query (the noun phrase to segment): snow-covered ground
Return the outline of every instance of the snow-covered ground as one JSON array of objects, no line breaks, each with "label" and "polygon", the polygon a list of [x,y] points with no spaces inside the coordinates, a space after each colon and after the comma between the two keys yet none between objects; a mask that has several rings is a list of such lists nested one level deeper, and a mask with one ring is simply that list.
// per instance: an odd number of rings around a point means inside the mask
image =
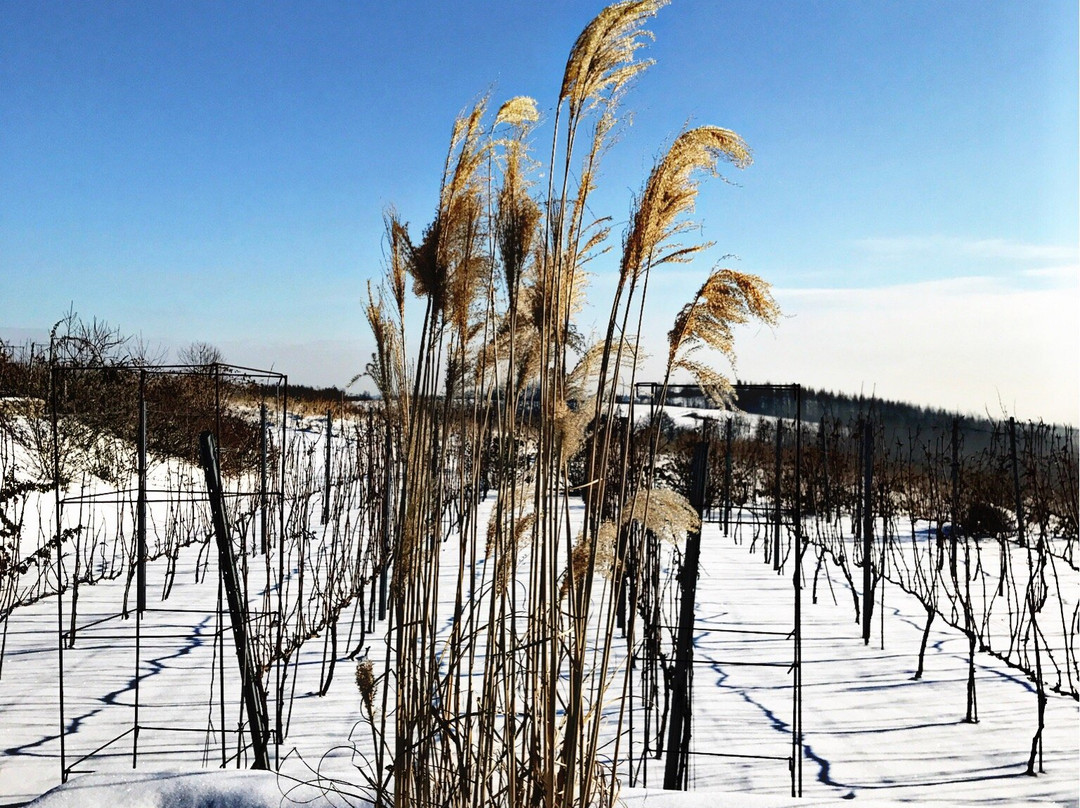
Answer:
[{"label": "snow-covered ground", "polygon": [[[663,760],[641,762],[641,735],[623,741],[617,770],[623,783],[621,798],[632,808],[724,808],[728,806],[841,805],[852,799],[866,805],[1080,805],[1080,706],[1070,697],[1051,695],[1047,706],[1042,775],[1024,775],[1036,719],[1036,692],[1023,675],[985,653],[977,656],[978,723],[965,723],[968,646],[963,633],[939,620],[931,627],[924,677],[912,680],[926,614],[919,601],[886,582],[871,644],[863,644],[848,585],[835,567],[823,567],[813,605],[808,584],[803,593],[803,799],[792,800],[788,758],[792,749],[792,582],[751,551],[750,535],[725,537],[716,524],[705,524],[696,614],[692,744],[687,795],[661,791]],[[286,681],[285,742],[270,751],[276,772],[251,772],[246,754],[236,759],[240,699],[235,651],[226,616],[222,626],[215,551],[205,543],[183,546],[179,537],[208,531],[204,505],[151,513],[151,553],[163,555],[148,566],[149,609],[140,620],[122,617],[127,580],[121,572],[130,553],[130,523],[118,550],[113,535],[134,513],[127,499],[102,508],[78,507],[66,516],[85,526],[82,568],[105,578],[78,588],[77,642],[63,653],[63,719],[57,632],[70,626],[70,592],[65,598],[61,624],[54,595],[15,609],[4,627],[0,698],[0,806],[36,801],[34,805],[195,806],[361,805],[361,701],[347,653],[361,643],[381,662],[386,623],[362,639],[357,610],[349,606],[339,616],[337,668],[326,696],[317,695],[325,676],[325,634],[311,636],[286,669],[271,669],[268,686]],[[153,469],[150,483],[186,492],[189,503],[202,496],[200,471],[171,462]],[[51,495],[45,494],[28,508],[25,555],[51,536]],[[55,589],[55,577],[31,569],[18,595],[37,597]],[[329,532],[315,544],[311,570],[335,568]],[[441,568],[450,583],[457,565],[457,542],[447,541]],[[259,556],[251,556],[251,608],[260,609]],[[294,428],[296,439],[318,444],[320,421]],[[668,410],[676,422],[690,426],[701,423],[692,410]],[[493,496],[480,505],[479,524],[487,524]],[[319,626],[317,605],[298,623]],[[318,451],[305,471],[318,478]],[[812,578],[814,559],[807,556],[803,577]],[[264,618],[254,618],[261,632],[273,631]],[[72,770],[68,783],[60,785],[63,765]]]},{"label": "snow-covered ground", "polygon": [[[34,802],[42,806],[103,805],[121,806],[360,804],[350,739],[361,710],[351,662],[341,658],[328,695],[321,697],[323,638],[309,640],[290,671],[294,700],[285,744],[273,752],[280,774],[237,771],[234,760],[221,772],[221,727],[232,750],[239,716],[235,654],[227,636],[222,657],[216,644],[218,588],[212,559],[205,577],[205,551],[196,546],[181,549],[175,582],[168,600],[161,604],[166,561],[155,562],[150,569],[151,608],[139,627],[141,677],[134,676],[136,621],[119,618],[124,580],[106,581],[80,589],[80,626],[110,615],[111,619],[80,631],[75,647],[64,652],[66,723],[65,754],[68,765],[112,738],[121,738],[78,767],[67,784]],[[938,622],[932,628],[924,678],[912,681],[925,615],[919,602],[890,586],[885,590],[884,638],[878,626],[870,646],[863,644],[844,582],[834,574],[830,586],[820,584],[817,605],[804,592],[803,637],[804,805],[916,803],[930,805],[1077,805],[1080,800],[1080,710],[1076,701],[1052,694],[1046,711],[1044,774],[1032,778],[1024,774],[1036,718],[1036,698],[1030,682],[987,654],[977,657],[978,724],[964,723],[968,644],[961,633]],[[663,762],[658,762],[622,796],[632,808],[714,808],[792,804],[786,758],[791,749],[791,649],[792,585],[743,544],[722,536],[717,525],[705,525],[698,595],[690,795],[659,793]],[[60,784],[61,765],[56,600],[48,598],[11,614],[0,682],[0,805],[29,801]],[[347,652],[353,611],[347,608],[339,624],[340,654]],[[133,767],[134,713],[136,678],[140,708],[137,765]],[[339,783],[339,794],[312,786],[318,773]],[[382,625],[366,640],[378,656]],[[225,712],[221,715],[221,672],[225,672]],[[756,756],[744,758],[719,757],[717,753]],[[748,628],[778,634],[746,634]],[[453,541],[443,551],[456,554]]]}]

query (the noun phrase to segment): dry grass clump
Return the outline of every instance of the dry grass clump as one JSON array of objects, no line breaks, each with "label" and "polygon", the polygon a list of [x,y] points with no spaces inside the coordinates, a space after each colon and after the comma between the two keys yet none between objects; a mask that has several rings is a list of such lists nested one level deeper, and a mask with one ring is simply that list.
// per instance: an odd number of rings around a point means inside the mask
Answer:
[{"label": "dry grass clump", "polygon": [[615,553],[618,536],[618,529],[612,521],[605,521],[600,525],[592,542],[587,539],[584,533],[579,534],[572,548],[569,563],[561,584],[560,599],[564,598],[572,585],[579,587],[594,574],[599,574],[609,579],[613,576],[616,557]]},{"label": "dry grass clump", "polygon": [[[711,126],[680,134],[648,178],[625,236],[618,284],[604,338],[587,348],[575,327],[586,285],[585,265],[607,251],[608,219],[588,213],[602,158],[619,123],[618,106],[629,82],[648,65],[637,53],[650,36],[643,26],[665,0],[632,0],[612,4],[587,25],[570,52],[555,108],[549,161],[542,166],[530,156],[530,138],[539,119],[535,100],[519,96],[501,105],[488,126],[486,97],[454,122],[434,217],[417,241],[394,211],[387,212],[388,265],[384,287],[370,290],[366,314],[378,347],[368,370],[383,396],[393,457],[393,611],[381,691],[386,708],[373,717],[376,803],[396,805],[609,806],[618,788],[600,741],[601,707],[613,679],[614,613],[629,568],[627,554],[649,546],[640,535],[677,540],[696,523],[686,501],[626,473],[633,429],[622,428],[614,391],[636,377],[641,318],[651,270],[687,259],[707,245],[676,243],[688,231],[699,178],[725,161],[740,168],[750,164],[749,149],[735,133]],[[756,297],[722,310],[713,292],[701,293],[676,326],[681,335],[669,369],[692,369],[694,345],[714,345],[724,316],[768,316],[767,287],[759,282]],[[586,517],[580,528],[569,519],[570,465],[583,456]],[[486,526],[476,524],[476,492],[487,486],[484,468],[496,468],[494,508]],[[406,327],[408,280],[424,311],[419,327]],[[438,580],[450,574],[454,581],[452,613],[441,615]],[[453,570],[442,570],[444,540],[457,549]],[[546,192],[535,180],[546,174]]]},{"label": "dry grass clump", "polygon": [[700,244],[685,246],[672,241],[681,233],[691,229],[693,223],[685,217],[693,211],[698,189],[697,174],[701,172],[716,173],[717,163],[724,159],[739,168],[745,168],[752,162],[749,149],[739,136],[728,130],[711,126],[703,126],[683,132],[653,169],[634,212],[633,224],[624,248],[621,273],[636,282],[650,268],[671,262],[685,262],[708,245]]},{"label": "dry grass clump", "polygon": [[618,93],[631,79],[649,66],[651,61],[635,60],[636,52],[644,44],[642,40],[652,35],[642,27],[668,0],[627,0],[607,7],[590,22],[578,37],[568,57],[558,102],[567,102],[571,117],[576,117],[602,97]]}]

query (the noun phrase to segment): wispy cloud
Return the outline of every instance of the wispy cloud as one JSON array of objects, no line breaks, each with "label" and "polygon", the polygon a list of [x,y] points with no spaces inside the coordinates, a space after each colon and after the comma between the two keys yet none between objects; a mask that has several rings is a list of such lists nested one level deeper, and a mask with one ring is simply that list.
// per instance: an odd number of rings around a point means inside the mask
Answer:
[{"label": "wispy cloud", "polygon": [[859,239],[854,242],[856,248],[880,258],[899,260],[930,257],[955,259],[962,258],[997,261],[1032,262],[1054,262],[1061,263],[1077,261],[1080,250],[1075,245],[1039,244],[1014,241],[1000,238],[972,239],[942,235],[922,235],[894,237],[874,237]]},{"label": "wispy cloud", "polygon": [[1080,279],[1080,265],[1076,264],[1060,265],[1027,269],[1022,272],[1022,276],[1043,280],[1048,282],[1075,286]]}]

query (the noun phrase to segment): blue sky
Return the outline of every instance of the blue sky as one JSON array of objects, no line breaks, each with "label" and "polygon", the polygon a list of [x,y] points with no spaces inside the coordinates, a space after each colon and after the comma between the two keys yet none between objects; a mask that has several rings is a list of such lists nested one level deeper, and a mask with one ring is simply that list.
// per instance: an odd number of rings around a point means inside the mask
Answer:
[{"label": "blue sky", "polygon": [[[496,104],[517,94],[532,95],[550,120],[567,52],[600,3],[444,2],[0,2],[0,337],[40,336],[70,307],[170,348],[201,340],[220,345],[231,362],[278,369],[303,383],[342,384],[361,368],[372,348],[361,313],[367,280],[382,271],[382,210],[392,203],[417,230],[431,217],[452,118],[487,90]],[[686,124],[718,124],[738,131],[754,149],[755,165],[724,182],[705,183],[696,216],[715,248],[696,265],[669,272],[653,294],[648,333],[661,334],[719,257],[771,281],[787,316],[775,330],[751,328],[739,334],[738,376],[864,392],[972,411],[1077,422],[1080,381],[1078,254],[1078,13],[1075,1],[1011,2],[828,0],[675,0],[653,21],[652,66],[625,99],[635,118],[604,162],[594,213],[615,218],[614,247],[636,191],[657,155]],[[599,313],[608,306],[612,266],[600,261],[589,300]]]}]

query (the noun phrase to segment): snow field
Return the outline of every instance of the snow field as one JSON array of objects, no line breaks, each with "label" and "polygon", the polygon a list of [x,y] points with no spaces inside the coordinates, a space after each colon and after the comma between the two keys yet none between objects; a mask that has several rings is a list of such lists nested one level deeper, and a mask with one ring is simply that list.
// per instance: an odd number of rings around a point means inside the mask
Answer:
[{"label": "snow field", "polygon": [[[124,577],[79,586],[76,646],[64,651],[66,763],[119,738],[79,767],[67,787],[42,799],[46,806],[89,804],[141,805],[277,805],[316,798],[315,804],[359,804],[364,794],[357,766],[372,766],[373,754],[347,652],[360,641],[361,629],[352,603],[338,615],[338,659],[333,683],[322,698],[325,631],[316,631],[320,606],[313,600],[287,614],[290,630],[313,633],[284,669],[272,667],[267,680],[274,726],[273,694],[280,675],[284,678],[286,741],[271,753],[281,774],[255,774],[235,769],[251,763],[245,753],[235,760],[241,703],[232,633],[219,623],[216,552],[202,545],[179,546],[168,520],[199,520],[198,515],[171,516],[152,509],[153,547],[166,555],[148,565],[149,607],[139,626],[140,664],[135,672],[136,620],[123,618]],[[824,568],[815,605],[809,589],[815,560],[808,552],[803,571],[803,805],[830,805],[857,799],[863,804],[1079,805],[1080,713],[1076,700],[1051,694],[1046,713],[1044,775],[1023,775],[1035,725],[1035,688],[1016,670],[982,652],[977,655],[978,724],[964,723],[968,644],[962,633],[939,619],[932,625],[923,680],[911,681],[926,614],[919,601],[886,581],[883,614],[875,613],[873,641],[864,646],[847,584],[834,566]],[[616,768],[633,808],[791,804],[787,756],[791,754],[793,590],[789,566],[780,576],[751,549],[752,525],[736,540],[706,523],[697,596],[690,795],[659,794],[664,760],[642,759],[642,722],[639,682],[632,684]],[[16,609],[8,621],[0,685],[0,804],[30,800],[59,783],[61,769],[56,597]],[[452,536],[441,545],[440,594],[443,637],[449,630],[458,566],[463,557],[475,593],[491,584],[482,537],[474,553]],[[127,556],[107,539],[131,513],[116,507],[100,516],[95,541],[83,564],[111,567]],[[626,647],[616,640],[601,751],[611,757]],[[277,593],[264,582],[261,556],[249,556],[249,608],[258,610]],[[333,580],[342,563],[324,535],[307,581]],[[384,667],[386,624],[382,622],[363,640],[378,675]],[[481,616],[477,616],[474,668],[479,671],[487,651]],[[297,594],[299,557],[288,557],[285,587]],[[988,543],[977,594],[998,563]],[[50,536],[48,495],[36,510],[44,522],[32,534]],[[133,769],[136,678],[139,692],[138,761]],[[1046,613],[1066,612],[1076,593],[1068,591]],[[993,613],[997,637],[1012,618],[1004,610]],[[494,496],[479,507],[478,524],[486,526]],[[1011,563],[1015,574],[1027,575],[1019,555]],[[580,520],[580,501],[570,500],[572,518]],[[214,772],[221,764],[223,728],[227,769]],[[65,595],[64,628],[68,628],[70,601]],[[264,637],[275,628],[258,617]],[[169,556],[175,557],[175,576],[170,583]]]},{"label": "snow field", "polygon": [[[884,651],[877,621],[870,646],[863,645],[850,602],[834,574],[835,604],[824,586],[815,605],[804,590],[803,656],[806,805],[850,799],[952,804],[1016,805],[1028,802],[1077,805],[1080,762],[1077,703],[1070,698],[1052,695],[1046,711],[1044,776],[1023,776],[1035,720],[1035,696],[1031,684],[999,661],[981,653],[976,660],[980,723],[964,724],[967,640],[938,620],[931,632],[924,679],[911,681],[925,614],[916,600],[886,585]],[[790,659],[790,642],[779,636],[729,633],[725,629],[791,630],[792,582],[711,525],[705,525],[697,608],[692,751],[782,756],[789,754],[792,697],[788,670],[744,664]],[[182,549],[176,582],[168,602],[192,611],[148,613],[143,624],[140,724],[194,728],[196,732],[142,731],[138,768],[132,771],[130,736],[79,768],[112,778],[126,778],[220,766],[219,705],[210,702],[217,666],[214,647],[217,589],[213,574],[197,581],[198,547]],[[0,764],[0,800],[27,800],[59,782],[55,598],[16,611],[10,619],[0,696],[5,751]],[[283,774],[309,782],[313,771],[356,784],[351,732],[365,745],[352,663],[342,659],[327,697],[316,696],[322,672],[322,641],[308,641],[290,671],[295,694],[287,740],[281,750]],[[133,720],[134,620],[114,619],[80,633],[75,648],[65,652],[68,760],[129,729]],[[784,805],[790,786],[786,762],[691,755],[691,788],[726,794],[738,804],[753,804],[750,795]],[[80,622],[118,611],[123,581],[108,581],[80,590]],[[234,651],[225,637],[226,727],[232,731],[239,717]],[[662,779],[662,760],[647,765],[647,796],[628,788],[631,805],[663,806],[666,797],[652,794]],[[452,540],[442,545],[444,584],[456,575],[458,547]],[[383,652],[379,628],[368,640],[378,671]],[[158,593],[163,562],[154,563],[150,591]],[[275,778],[277,800],[285,795],[290,779]],[[345,609],[338,630],[344,639],[353,610]],[[628,783],[625,742],[618,770]]]}]

